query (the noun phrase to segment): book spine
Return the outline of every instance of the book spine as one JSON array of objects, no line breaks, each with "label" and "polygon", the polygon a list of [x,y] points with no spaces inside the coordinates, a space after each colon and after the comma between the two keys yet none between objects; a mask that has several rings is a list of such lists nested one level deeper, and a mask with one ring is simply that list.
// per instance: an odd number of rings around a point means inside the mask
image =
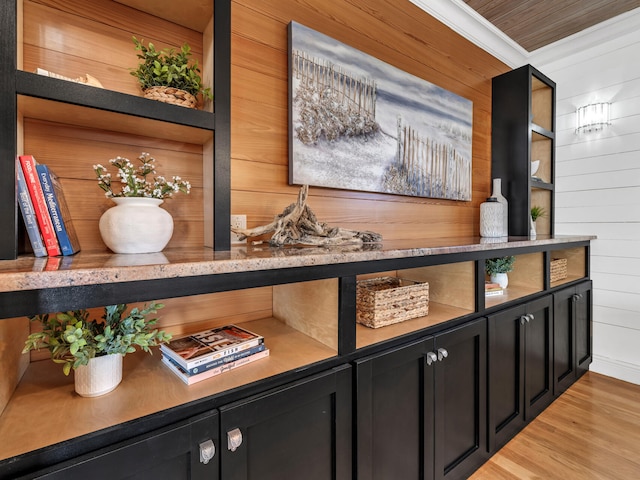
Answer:
[{"label": "book spine", "polygon": [[263,343],[263,337],[258,337],[224,349],[200,356],[195,359],[186,360],[177,354],[166,345],[165,344],[161,345],[161,351],[174,360],[185,370],[189,370],[207,363],[226,357],[253,347]]},{"label": "book spine", "polygon": [[[220,366],[263,351],[266,347],[264,343],[236,353],[198,366],[185,371],[189,375],[196,375]],[[172,362],[173,359],[169,358]]]},{"label": "book spine", "polygon": [[77,236],[73,228],[68,210],[63,194],[61,184],[53,172],[46,165],[38,164],[36,168],[45,199],[61,250],[63,255],[73,255],[79,251],[79,244],[77,240]]},{"label": "book spine", "polygon": [[40,230],[48,255],[53,256],[60,256],[61,252],[53,226],[45,200],[41,185],[36,172],[36,161],[31,155],[22,155],[19,157],[27,186],[34,208]]},{"label": "book spine", "polygon": [[26,183],[23,171],[18,158],[16,158],[16,168],[17,190],[18,200],[26,229],[35,257],[42,257],[47,255],[47,251],[42,239],[33,207]]},{"label": "book spine", "polygon": [[174,374],[178,376],[182,381],[188,385],[219,375],[224,372],[233,370],[239,367],[269,356],[270,352],[268,348],[255,354],[248,356],[227,364],[219,366],[196,375],[188,375],[179,367],[172,363],[169,358],[163,356],[162,360]]},{"label": "book spine", "polygon": [[501,290],[497,290],[493,291],[486,291],[485,293],[485,297],[498,296],[503,295],[504,292]]}]

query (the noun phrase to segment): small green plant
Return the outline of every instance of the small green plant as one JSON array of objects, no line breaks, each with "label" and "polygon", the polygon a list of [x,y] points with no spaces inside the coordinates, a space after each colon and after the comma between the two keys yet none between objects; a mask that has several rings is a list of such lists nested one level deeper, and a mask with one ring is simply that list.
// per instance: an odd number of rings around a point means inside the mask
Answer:
[{"label": "small green plant", "polygon": [[530,214],[531,212],[531,217],[534,222],[539,218],[546,216],[546,212],[544,208],[539,206],[532,206],[531,209]]},{"label": "small green plant", "polygon": [[515,260],[515,256],[506,256],[504,257],[494,258],[485,260],[485,270],[487,275],[491,276],[500,273],[507,273],[512,271]]},{"label": "small green plant", "polygon": [[146,47],[141,40],[133,37],[135,48],[138,52],[137,57],[142,61],[135,70],[129,72],[137,78],[143,91],[151,87],[158,86],[171,87],[183,90],[195,96],[202,92],[204,98],[213,99],[211,89],[203,87],[197,60],[190,65],[191,47],[186,43],[182,46],[179,52],[171,48],[158,51],[150,41]]},{"label": "small green plant", "polygon": [[170,340],[172,336],[163,331],[151,328],[157,323],[157,318],[147,320],[145,316],[156,313],[164,304],[152,303],[143,309],[133,308],[127,315],[123,315],[128,306],[124,304],[105,306],[102,321],[90,318],[90,313],[85,309],[57,313],[53,315],[48,314],[31,317],[30,321],[39,321],[42,325],[42,331],[30,334],[25,343],[23,353],[44,348],[49,350],[53,361],[63,365],[63,371],[67,376],[71,370],[88,363],[91,358],[112,354],[124,354],[136,352],[136,346],[146,352],[151,353],[150,347],[159,345]]}]

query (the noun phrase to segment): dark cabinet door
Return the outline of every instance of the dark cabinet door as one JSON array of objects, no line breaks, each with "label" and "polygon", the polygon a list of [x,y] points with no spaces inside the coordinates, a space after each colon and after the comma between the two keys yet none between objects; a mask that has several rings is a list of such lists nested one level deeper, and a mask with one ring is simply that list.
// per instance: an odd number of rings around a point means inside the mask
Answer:
[{"label": "dark cabinet door", "polygon": [[116,480],[129,480],[149,478],[163,480],[181,480],[218,479],[220,451],[220,444],[218,440],[218,416],[217,411],[202,415],[168,428],[124,442],[70,461],[41,473],[24,477],[52,480]]},{"label": "dark cabinet door", "polygon": [[492,315],[488,318],[489,326],[489,412],[488,416],[489,434],[489,450],[495,451],[502,446],[529,421],[550,404],[553,399],[552,348],[553,316],[551,295]]},{"label": "dark cabinet door", "polygon": [[435,351],[439,360],[435,367],[435,476],[436,480],[447,479],[465,479],[488,458],[486,427],[487,337],[487,324],[485,318],[435,336]]},{"label": "dark cabinet door", "polygon": [[592,298],[592,282],[588,281],[576,287],[575,312],[575,320],[576,342],[575,350],[576,354],[576,372],[578,378],[587,371],[592,361],[593,336],[592,327],[592,308],[593,303]]},{"label": "dark cabinet door", "polygon": [[554,383],[554,394],[557,396],[567,389],[576,379],[576,368],[575,341],[576,337],[575,310],[575,288],[568,288],[554,294],[554,369],[553,373]]},{"label": "dark cabinet door", "polygon": [[352,400],[351,366],[342,366],[220,408],[220,417],[223,446],[221,450],[221,478],[228,480],[274,480],[293,479],[320,480],[349,480],[352,475],[351,454]]},{"label": "dark cabinet door", "polygon": [[464,479],[486,460],[486,321],[482,319],[464,326],[365,358],[356,362],[356,401],[357,433],[356,476],[359,480],[416,479]]},{"label": "dark cabinet door", "polygon": [[437,358],[432,337],[425,339],[364,358],[355,362],[356,390],[356,471],[354,477],[360,480],[386,480],[394,478],[408,480],[433,479],[434,432],[433,419],[433,384],[435,363]]},{"label": "dark cabinet door", "polygon": [[553,400],[552,351],[553,335],[553,321],[552,296],[547,296],[526,304],[525,347],[525,420],[530,421],[549,405]]},{"label": "dark cabinet door", "polygon": [[592,360],[592,282],[588,281],[577,286],[564,289],[554,294],[554,392],[557,396],[564,391],[580,376],[587,371]]},{"label": "dark cabinet door", "polygon": [[525,419],[524,414],[524,359],[525,347],[524,337],[526,321],[523,321],[526,310],[524,306],[519,306],[501,312],[488,317],[489,400],[488,420],[489,428],[489,451],[495,451],[501,447],[523,427]]}]

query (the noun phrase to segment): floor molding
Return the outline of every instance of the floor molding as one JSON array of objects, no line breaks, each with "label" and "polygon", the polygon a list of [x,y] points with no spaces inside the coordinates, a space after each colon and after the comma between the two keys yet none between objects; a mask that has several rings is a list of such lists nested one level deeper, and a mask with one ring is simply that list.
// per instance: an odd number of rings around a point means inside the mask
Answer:
[{"label": "floor molding", "polygon": [[601,374],[639,385],[640,385],[640,365],[632,364],[618,360],[600,356],[594,354],[590,370]]}]

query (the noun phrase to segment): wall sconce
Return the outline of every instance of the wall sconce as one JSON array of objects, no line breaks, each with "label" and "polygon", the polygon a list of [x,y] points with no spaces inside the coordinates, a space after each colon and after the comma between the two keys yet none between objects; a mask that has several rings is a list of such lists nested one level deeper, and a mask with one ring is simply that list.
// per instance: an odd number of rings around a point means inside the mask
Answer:
[{"label": "wall sconce", "polygon": [[610,103],[594,103],[578,108],[576,114],[577,122],[576,133],[589,132],[602,130],[606,126],[611,124],[610,119]]}]

